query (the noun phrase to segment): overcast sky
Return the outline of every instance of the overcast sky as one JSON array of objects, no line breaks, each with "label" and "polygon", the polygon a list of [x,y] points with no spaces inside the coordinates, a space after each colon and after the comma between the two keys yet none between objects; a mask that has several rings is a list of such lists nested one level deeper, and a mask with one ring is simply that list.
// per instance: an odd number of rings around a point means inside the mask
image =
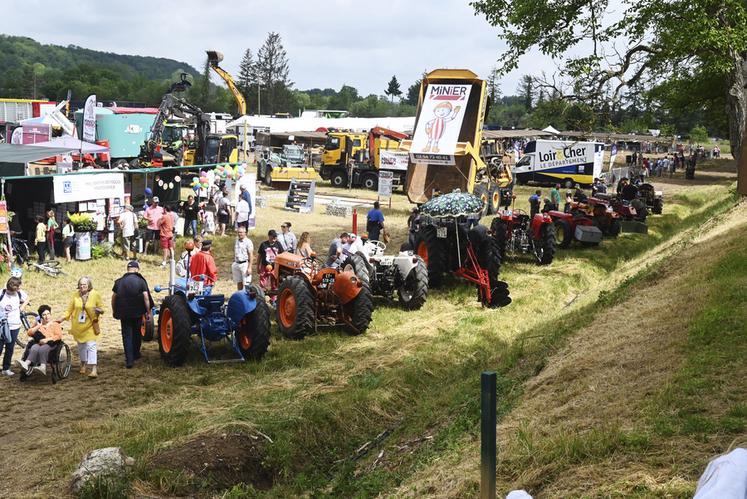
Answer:
[{"label": "overcast sky", "polygon": [[[280,34],[290,61],[290,75],[297,89],[328,88],[339,89],[344,83],[356,87],[362,95],[383,93],[391,76],[396,75],[404,92],[424,71],[439,68],[468,68],[485,77],[505,46],[485,20],[475,15],[467,0],[384,0],[367,2],[350,0],[279,0],[271,1],[183,0],[176,1],[140,0],[113,3],[90,0],[69,0],[62,2],[35,0],[4,0],[2,4],[0,33],[27,36],[43,43],[66,45],[72,44],[91,49],[126,54],[166,57],[186,62],[199,69],[204,62],[206,49],[220,50],[225,56],[222,66],[236,77],[240,61],[247,47],[256,53],[270,30]],[[514,94],[521,75],[553,70],[554,65],[548,58],[535,54],[523,58],[518,68],[501,81],[503,95]]]}]

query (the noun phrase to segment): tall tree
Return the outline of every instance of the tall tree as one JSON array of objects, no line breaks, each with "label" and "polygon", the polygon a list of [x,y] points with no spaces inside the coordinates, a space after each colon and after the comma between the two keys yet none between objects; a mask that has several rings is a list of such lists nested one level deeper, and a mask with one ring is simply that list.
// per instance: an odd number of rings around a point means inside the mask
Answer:
[{"label": "tall tree", "polygon": [[292,100],[291,88],[293,84],[289,79],[289,63],[286,51],[283,46],[281,37],[278,33],[270,32],[262,46],[257,53],[256,72],[258,82],[261,87],[262,97],[261,107],[269,114],[281,111],[291,111],[287,108]]},{"label": "tall tree", "polygon": [[405,99],[405,101],[408,105],[417,106],[419,98],[422,80],[419,79],[412,84],[412,85],[408,87]]},{"label": "tall tree", "polygon": [[[609,0],[588,1],[562,0],[473,0],[471,4],[479,14],[483,14],[491,25],[497,27],[509,48],[500,58],[503,73],[517,67],[519,58],[533,48],[555,58],[564,58],[564,76],[583,79],[580,93],[564,97],[590,103],[596,109],[603,100],[616,101],[625,88],[645,80],[682,79],[695,83],[716,75],[720,77],[727,104],[732,151],[739,157],[744,140],[747,121],[747,2],[742,0],[626,0],[625,16],[609,8]],[[747,195],[747,160],[740,162],[739,192]],[[602,94],[608,82],[613,83],[610,96]],[[570,51],[574,51],[581,56],[569,56]],[[699,100],[698,94],[691,94],[691,98]]]},{"label": "tall tree", "polygon": [[519,84],[517,88],[517,93],[522,99],[522,101],[527,111],[531,111],[533,107],[535,97],[535,93],[534,78],[529,75],[524,75],[520,80]]},{"label": "tall tree", "polygon": [[249,93],[251,86],[256,83],[257,79],[256,68],[252,51],[249,47],[245,52],[239,67],[238,81],[237,85],[242,92],[246,97]]},{"label": "tall tree", "polygon": [[495,66],[493,66],[490,71],[486,80],[487,91],[490,98],[493,103],[496,103],[501,96],[501,92],[500,85],[498,80],[499,76],[498,72]]},{"label": "tall tree", "polygon": [[399,82],[394,74],[389,82],[385,94],[390,97],[390,101],[393,101],[393,98],[401,96],[402,94]]}]

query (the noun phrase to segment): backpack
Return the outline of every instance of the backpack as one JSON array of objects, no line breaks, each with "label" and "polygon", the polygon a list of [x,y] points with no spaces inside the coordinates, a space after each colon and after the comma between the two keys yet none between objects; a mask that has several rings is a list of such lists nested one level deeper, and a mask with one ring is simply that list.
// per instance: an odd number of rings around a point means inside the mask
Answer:
[{"label": "backpack", "polygon": [[[4,307],[0,306],[0,342],[5,344],[13,342],[7,315],[5,311]],[[0,294],[0,303],[5,296],[6,292],[4,288]]]}]

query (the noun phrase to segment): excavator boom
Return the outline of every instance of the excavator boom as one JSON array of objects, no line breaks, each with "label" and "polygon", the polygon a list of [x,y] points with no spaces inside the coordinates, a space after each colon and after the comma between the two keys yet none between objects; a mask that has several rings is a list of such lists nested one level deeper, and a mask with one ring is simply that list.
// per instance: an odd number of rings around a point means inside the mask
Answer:
[{"label": "excavator boom", "polygon": [[244,116],[246,113],[246,102],[244,97],[239,90],[230,74],[220,67],[219,64],[223,59],[223,55],[221,52],[208,50],[206,52],[208,57],[208,61],[211,67],[226,83],[230,91],[233,95],[237,103],[239,116]]}]

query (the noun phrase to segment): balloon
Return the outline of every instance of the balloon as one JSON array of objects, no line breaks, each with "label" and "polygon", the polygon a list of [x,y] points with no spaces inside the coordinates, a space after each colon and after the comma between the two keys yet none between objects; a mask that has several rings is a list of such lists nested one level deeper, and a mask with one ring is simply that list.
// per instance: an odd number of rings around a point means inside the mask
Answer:
[{"label": "balloon", "polygon": [[180,182],[181,181],[181,177],[178,175],[174,177],[174,181],[176,182]]},{"label": "balloon", "polygon": [[144,193],[145,191],[145,195],[149,197],[150,196],[152,196],[152,189],[148,187],[146,187]]},{"label": "balloon", "polygon": [[174,187],[174,183],[172,182],[171,181],[168,185],[169,190],[170,189],[173,189]]},{"label": "balloon", "polygon": [[159,186],[163,186],[164,182],[162,181],[164,180],[158,179],[157,183]]},{"label": "balloon", "polygon": [[200,188],[198,185],[194,185],[193,187],[192,185],[193,190],[197,193],[199,192]]}]

